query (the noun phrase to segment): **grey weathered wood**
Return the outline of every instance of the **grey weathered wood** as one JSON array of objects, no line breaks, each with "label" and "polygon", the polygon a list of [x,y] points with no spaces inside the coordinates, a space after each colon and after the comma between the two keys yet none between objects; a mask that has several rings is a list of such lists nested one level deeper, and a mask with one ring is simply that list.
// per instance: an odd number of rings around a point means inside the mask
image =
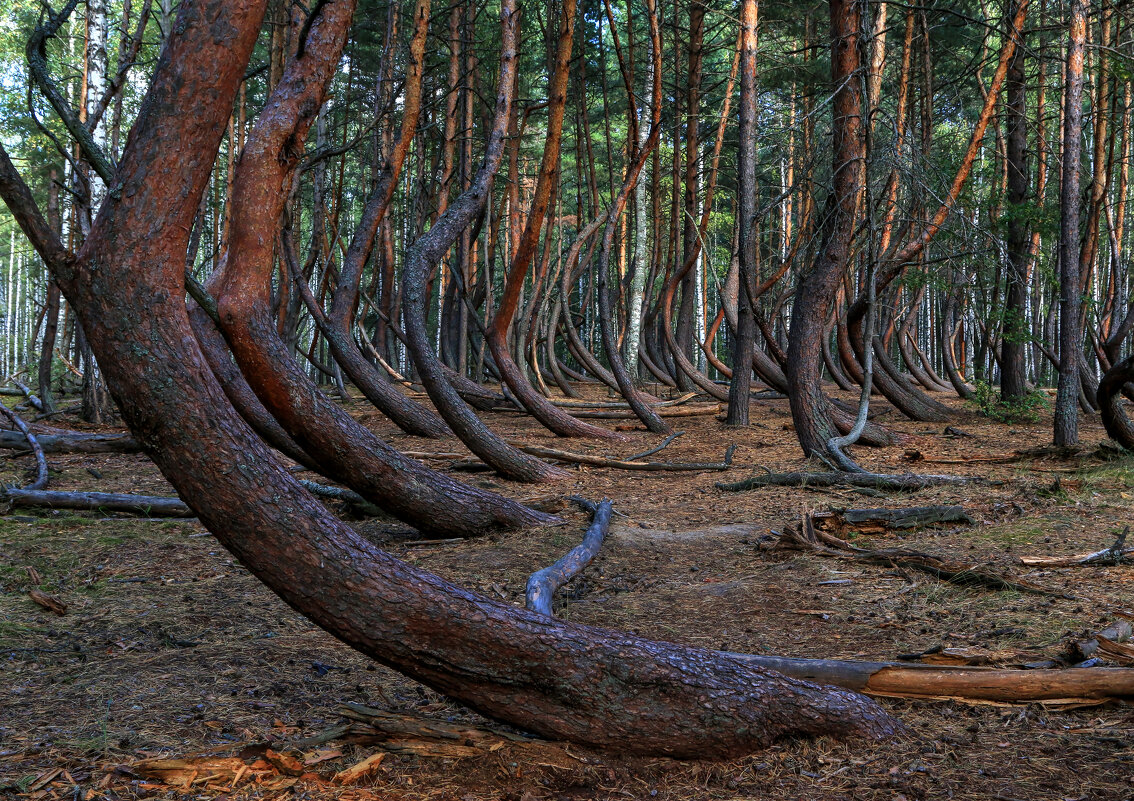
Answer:
[{"label": "grey weathered wood", "polygon": [[14,507],[40,507],[64,509],[126,512],[151,516],[178,517],[194,517],[195,513],[179,498],[112,493],[41,491],[9,489],[5,492],[7,501]]},{"label": "grey weathered wood", "polygon": [[794,472],[758,475],[733,483],[717,482],[715,487],[724,491],[745,491],[769,486],[816,487],[849,486],[868,487],[884,490],[917,490],[932,486],[973,482],[978,479],[961,476],[907,474],[895,475],[832,471],[816,473]]},{"label": "grey weathered wood", "polygon": [[24,489],[30,490],[42,490],[47,486],[49,478],[48,468],[43,448],[22,418],[4,405],[0,404],[0,411],[18,428],[28,447],[34,455],[36,463],[36,479]]},{"label": "grey weathered wood", "polygon": [[[45,453],[98,453],[105,452],[128,453],[138,452],[142,449],[136,439],[127,434],[77,433],[63,435],[51,434],[39,434],[35,436]],[[0,430],[0,449],[30,449],[27,438],[20,431]]]},{"label": "grey weathered wood", "polygon": [[876,508],[862,509],[847,509],[836,513],[848,524],[859,524],[874,523],[883,525],[889,528],[903,529],[939,523],[961,523],[970,524],[974,522],[965,512],[961,505],[939,505],[938,506],[914,507],[903,509]]},{"label": "grey weathered wood", "polygon": [[594,510],[591,524],[584,536],[583,542],[550,566],[534,573],[529,579],[526,590],[526,609],[552,617],[552,603],[555,592],[579,573],[594,559],[598,552],[609,528],[612,511],[611,501],[604,499]]}]

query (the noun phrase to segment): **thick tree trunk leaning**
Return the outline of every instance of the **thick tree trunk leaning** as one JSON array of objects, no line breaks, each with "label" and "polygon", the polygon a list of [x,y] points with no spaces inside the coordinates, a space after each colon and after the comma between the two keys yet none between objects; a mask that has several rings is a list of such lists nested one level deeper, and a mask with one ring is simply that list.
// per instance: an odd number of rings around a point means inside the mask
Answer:
[{"label": "thick tree trunk leaning", "polygon": [[[631,752],[718,758],[747,752],[780,736],[803,733],[879,737],[895,734],[900,727],[873,702],[857,694],[788,678],[730,655],[645,640],[620,633],[559,622],[475,595],[398,561],[328,514],[287,472],[232,409],[195,343],[184,303],[184,257],[189,232],[267,4],[250,0],[185,0],[161,57],[145,103],[131,133],[109,197],[80,253],[72,257],[50,230],[6,153],[0,147],[0,193],[39,252],[54,269],[62,290],[82,319],[129,428],[201,520],[244,565],[298,611],[356,649],[488,715],[548,736]],[[351,4],[333,1],[319,6],[307,39],[306,56],[322,53],[335,64]],[[421,487],[412,500],[437,516],[431,530],[461,529],[462,521],[449,518],[433,484]],[[504,19],[515,13],[510,0],[502,1]],[[244,205],[234,208],[234,219],[250,210]]]}]

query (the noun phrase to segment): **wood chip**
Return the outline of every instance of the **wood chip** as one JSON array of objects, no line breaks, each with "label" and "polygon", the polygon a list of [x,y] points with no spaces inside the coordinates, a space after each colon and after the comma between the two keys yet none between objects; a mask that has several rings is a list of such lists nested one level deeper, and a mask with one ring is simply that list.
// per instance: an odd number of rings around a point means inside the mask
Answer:
[{"label": "wood chip", "polygon": [[304,764],[294,757],[288,754],[278,752],[268,749],[265,753],[265,759],[274,767],[283,774],[293,776],[298,776],[305,772]]},{"label": "wood chip", "polygon": [[387,753],[379,751],[358,763],[336,774],[333,779],[334,784],[345,785],[354,784],[372,774],[379,766]]}]

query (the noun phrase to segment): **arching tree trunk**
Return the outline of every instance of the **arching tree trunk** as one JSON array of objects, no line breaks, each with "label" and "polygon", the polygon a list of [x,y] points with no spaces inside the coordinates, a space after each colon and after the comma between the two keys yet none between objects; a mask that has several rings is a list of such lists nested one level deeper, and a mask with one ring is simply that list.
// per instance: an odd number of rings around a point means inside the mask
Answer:
[{"label": "arching tree trunk", "polygon": [[[78,257],[67,253],[39,214],[31,194],[0,147],[0,193],[60,281],[61,287],[82,317],[128,425],[161,470],[225,547],[298,611],[356,649],[480,711],[544,735],[632,752],[691,757],[730,757],[794,732],[880,738],[898,729],[877,704],[854,693],[790,679],[727,654],[652,642],[616,632],[563,623],[467,592],[392,558],[326,512],[280,465],[232,410],[196,347],[184,305],[183,259],[188,232],[235,92],[254,45],[265,3],[185,0],[140,117],[132,130],[120,168],[121,198],[109,200]],[[308,32],[307,53],[336,47],[332,22],[348,3],[330,0]],[[514,11],[509,0],[502,0],[506,20]]]},{"label": "arching tree trunk", "polygon": [[532,204],[509,269],[503,297],[488,329],[487,340],[495,365],[502,379],[523,405],[540,423],[559,436],[620,439],[621,435],[598,426],[578,420],[552,404],[532,387],[509,353],[507,341],[509,328],[517,310],[524,280],[538,244],[540,232],[548,207],[554,177],[557,173],[575,24],[576,0],[567,0],[558,5],[559,31],[555,60],[548,91],[548,119],[544,151]]},{"label": "arching tree trunk", "polygon": [[[448,429],[436,413],[421,406],[394,388],[362,354],[354,340],[351,331],[364,268],[393,195],[408,151],[416,132],[421,106],[421,86],[431,0],[417,0],[413,15],[413,34],[410,46],[410,57],[405,67],[405,82],[401,133],[379,174],[363,209],[362,218],[346,252],[326,323],[320,327],[336,361],[371,402],[407,433],[429,436],[441,436],[448,433]],[[314,316],[322,315],[318,308],[310,310]],[[392,294],[392,287],[387,286],[386,291]]]},{"label": "arching tree trunk", "polygon": [[408,346],[422,382],[435,405],[460,439],[480,458],[503,476],[521,481],[538,482],[566,478],[567,472],[515,448],[493,433],[462,399],[446,375],[442,363],[433,351],[426,327],[427,279],[429,273],[490,200],[492,182],[502,160],[505,134],[510,120],[515,92],[515,71],[500,74],[495,113],[485,158],[471,185],[409,249],[403,268],[403,306]]},{"label": "arching tree trunk", "polygon": [[[500,526],[527,526],[546,517],[498,495],[461,483],[401,455],[313,386],[296,364],[276,330],[270,307],[270,284],[273,267],[273,239],[263,234],[278,229],[301,152],[297,146],[314,120],[327,84],[338,62],[333,40],[292,59],[244,147],[234,183],[228,249],[217,273],[209,281],[216,298],[220,326],[246,380],[287,433],[319,464],[324,472],[401,519],[425,531],[449,529],[472,535]],[[322,7],[320,15],[330,15],[343,27],[339,35],[343,37],[353,9],[342,0]],[[322,25],[311,28],[309,36],[326,28]]]},{"label": "arching tree trunk", "polygon": [[607,287],[607,281],[615,231],[632,189],[638,182],[640,174],[650,154],[656,146],[660,135],[661,101],[661,44],[655,0],[646,0],[650,27],[652,88],[650,131],[646,140],[629,169],[620,191],[609,212],[600,249],[597,270],[598,279],[597,286],[599,310],[600,331],[605,352],[619,390],[635,414],[651,432],[669,434],[672,429],[647,403],[644,395],[635,386],[622,360],[614,330],[614,317]]}]

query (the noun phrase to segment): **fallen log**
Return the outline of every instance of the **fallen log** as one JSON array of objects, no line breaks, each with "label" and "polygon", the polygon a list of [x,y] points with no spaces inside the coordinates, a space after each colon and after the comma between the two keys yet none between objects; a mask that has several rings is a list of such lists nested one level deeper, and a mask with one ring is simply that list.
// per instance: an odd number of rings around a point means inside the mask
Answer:
[{"label": "fallen log", "polygon": [[993,571],[986,566],[949,560],[938,556],[900,548],[880,549],[861,549],[837,537],[816,530],[810,514],[804,514],[798,528],[787,528],[780,536],[775,548],[785,550],[804,550],[822,555],[881,565],[914,569],[958,585],[982,587],[997,590],[1010,590],[1066,598],[1075,597],[1039,586],[1004,572]]},{"label": "fallen log", "polygon": [[73,492],[7,489],[4,493],[6,500],[14,507],[69,509],[76,510],[125,512],[156,517],[195,517],[194,513],[179,498],[111,493],[85,492]]},{"label": "fallen log", "polygon": [[[600,401],[552,399],[550,402],[559,407],[582,410],[591,409],[613,409],[626,410],[630,409],[630,405],[624,401]],[[702,393],[696,392],[690,392],[673,399],[649,403],[650,407],[656,409],[682,405]]]},{"label": "fallen log", "polygon": [[717,482],[714,487],[723,491],[744,491],[772,486],[799,487],[823,487],[848,486],[900,491],[912,491],[945,484],[957,484],[977,482],[982,479],[959,476],[905,474],[889,475],[883,474],[830,471],[819,473],[802,472],[770,473],[751,477],[735,483]]},{"label": "fallen log", "polygon": [[882,508],[833,510],[826,512],[815,512],[812,516],[817,527],[838,533],[849,530],[859,533],[879,533],[894,529],[908,529],[943,523],[955,523],[970,524],[974,522],[960,505],[940,505],[899,509]]},{"label": "fallen log", "polygon": [[[124,453],[135,453],[141,450],[140,444],[131,436],[127,434],[76,433],[70,434],[38,434],[36,437],[44,453],[101,453],[105,452]],[[0,449],[16,449],[25,450],[30,449],[26,436],[21,431],[0,430]]]},{"label": "fallen log", "polygon": [[[353,725],[348,731],[351,740],[363,744],[380,744],[384,750],[430,756],[469,756],[498,749],[502,744],[544,742],[503,730],[388,712],[355,703],[346,703],[337,710],[344,717],[363,726]],[[426,748],[425,744],[431,744],[434,748]],[[439,750],[436,746],[448,746]]]},{"label": "fallen log", "polygon": [[[684,407],[673,407],[655,408],[655,413],[662,417],[683,417],[709,415],[719,413],[721,409],[721,404],[709,404]],[[583,409],[581,410],[572,410],[571,415],[578,418],[605,419],[636,419],[636,414],[632,410],[612,409],[608,410],[598,409]]]},{"label": "fallen log", "polygon": [[721,471],[730,469],[736,446],[731,444],[726,451],[723,462],[705,463],[662,462],[644,462],[623,460],[559,450],[540,446],[530,446],[517,443],[512,443],[521,450],[532,455],[560,461],[593,466],[628,470],[672,472],[693,471]]},{"label": "fallen log", "polygon": [[788,676],[841,687],[877,696],[931,700],[955,700],[1018,703],[1041,702],[1051,705],[1075,705],[1134,697],[1134,669],[1114,668],[1077,668],[1026,670],[989,668],[973,666],[946,666],[841,660],[805,659],[732,653],[728,654],[756,666],[774,670]]},{"label": "fallen log", "polygon": [[609,529],[612,512],[612,502],[605,498],[593,510],[592,523],[585,533],[582,543],[574,548],[550,566],[532,574],[527,583],[526,590],[526,609],[552,617],[552,604],[555,592],[577,575],[596,557]]},{"label": "fallen log", "polygon": [[39,441],[22,418],[4,405],[0,403],[0,410],[17,428],[35,458],[36,466],[36,477],[33,482],[23,489],[30,491],[42,490],[47,486],[49,478],[48,467],[43,449]]}]

